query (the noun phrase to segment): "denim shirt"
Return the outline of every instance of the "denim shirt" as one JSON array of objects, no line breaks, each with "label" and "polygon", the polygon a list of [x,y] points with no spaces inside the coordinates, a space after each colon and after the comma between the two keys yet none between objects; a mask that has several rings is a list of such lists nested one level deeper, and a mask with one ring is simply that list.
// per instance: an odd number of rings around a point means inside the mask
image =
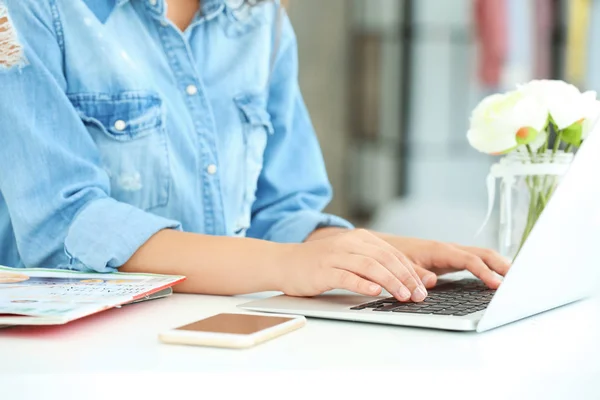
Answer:
[{"label": "denim shirt", "polygon": [[0,264],[19,267],[57,267],[110,273],[122,265],[157,231],[168,228],[219,236],[245,236],[280,242],[301,242],[318,226],[351,226],[341,218],[321,213],[332,195],[323,160],[297,81],[297,44],[291,24],[285,15],[277,30],[277,4],[268,1],[251,7],[241,0],[202,0],[202,8],[184,33],[166,18],[165,0],[0,0],[0,17],[7,14],[12,49],[21,49],[18,60],[0,65]]}]

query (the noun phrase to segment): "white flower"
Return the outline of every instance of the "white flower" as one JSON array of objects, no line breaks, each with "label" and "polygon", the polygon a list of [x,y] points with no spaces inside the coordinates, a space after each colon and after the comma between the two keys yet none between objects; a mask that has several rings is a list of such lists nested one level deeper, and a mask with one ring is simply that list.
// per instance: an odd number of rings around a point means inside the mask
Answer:
[{"label": "white flower", "polygon": [[534,97],[546,107],[559,130],[563,130],[577,123],[582,123],[585,138],[600,116],[600,102],[596,100],[597,94],[593,90],[582,94],[578,88],[563,81],[557,80],[534,80],[525,85],[520,86],[519,90],[523,92],[527,97],[531,96]]},{"label": "white flower", "polygon": [[539,132],[544,131],[548,118],[548,109],[534,96],[528,96],[524,91],[513,91],[505,94],[495,94],[484,99],[474,110],[471,117],[471,126],[467,136],[471,145],[480,152],[498,155],[513,150],[522,144],[528,144],[535,140]]}]

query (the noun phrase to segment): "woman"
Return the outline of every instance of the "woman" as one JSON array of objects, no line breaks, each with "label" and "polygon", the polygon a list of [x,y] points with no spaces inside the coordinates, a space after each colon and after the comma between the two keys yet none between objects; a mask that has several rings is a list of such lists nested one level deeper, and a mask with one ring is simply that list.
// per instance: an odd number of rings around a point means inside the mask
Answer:
[{"label": "woman", "polygon": [[183,292],[229,295],[277,289],[291,295],[312,296],[337,287],[368,295],[378,295],[383,287],[401,301],[422,301],[436,282],[436,275],[467,268],[493,289],[500,284],[496,272],[503,276],[510,266],[499,254],[486,250],[384,235],[355,229],[342,219],[321,212],[332,196],[321,153],[298,86],[296,40],[289,21],[273,2],[265,1],[219,0],[0,0],[0,111],[1,119],[0,210],[1,264],[26,267],[49,266],[99,272],[128,271],[186,275],[188,280],[177,288]]}]

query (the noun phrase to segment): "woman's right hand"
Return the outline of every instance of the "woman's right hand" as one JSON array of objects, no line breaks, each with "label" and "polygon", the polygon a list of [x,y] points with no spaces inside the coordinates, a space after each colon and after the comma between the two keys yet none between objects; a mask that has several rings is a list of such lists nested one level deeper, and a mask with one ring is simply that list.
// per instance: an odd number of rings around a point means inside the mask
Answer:
[{"label": "woman's right hand", "polygon": [[308,297],[318,295],[333,289],[344,289],[364,295],[378,296],[384,288],[397,299],[404,302],[410,301],[421,302],[427,297],[427,292],[409,259],[401,252],[382,239],[365,230],[358,229],[345,231],[336,235],[300,244],[289,245],[278,269],[281,273],[279,287],[286,295]]}]

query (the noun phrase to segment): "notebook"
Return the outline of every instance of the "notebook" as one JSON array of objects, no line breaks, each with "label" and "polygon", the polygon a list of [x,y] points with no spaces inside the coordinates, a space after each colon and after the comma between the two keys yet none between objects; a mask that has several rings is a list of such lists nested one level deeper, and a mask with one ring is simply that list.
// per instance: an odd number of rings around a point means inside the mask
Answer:
[{"label": "notebook", "polygon": [[185,276],[121,273],[101,274],[52,269],[19,269],[0,266],[0,326],[23,325],[59,325],[115,307],[168,296],[172,293],[171,287],[185,280]]}]

